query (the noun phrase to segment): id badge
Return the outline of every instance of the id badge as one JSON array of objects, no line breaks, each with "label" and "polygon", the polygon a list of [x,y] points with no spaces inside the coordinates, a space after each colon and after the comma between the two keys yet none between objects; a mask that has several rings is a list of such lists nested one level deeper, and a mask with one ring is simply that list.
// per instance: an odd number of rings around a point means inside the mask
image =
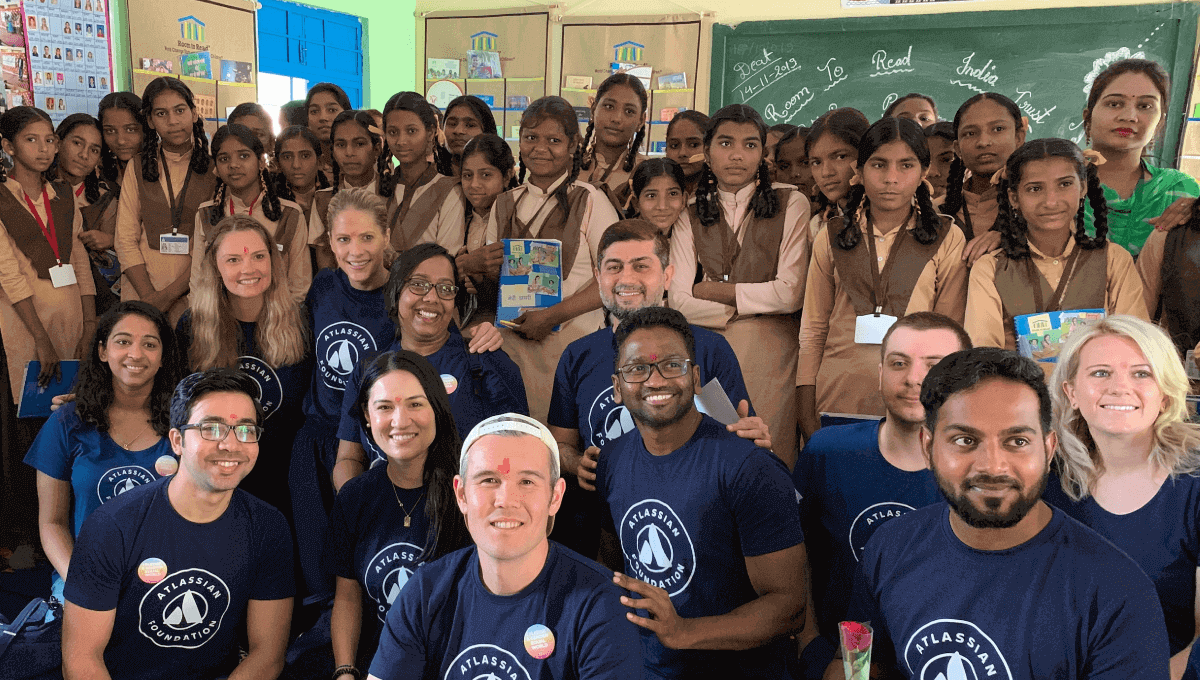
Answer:
[{"label": "id badge", "polygon": [[183,234],[164,234],[160,236],[160,245],[159,252],[163,254],[172,255],[188,255],[190,251],[190,236]]},{"label": "id badge", "polygon": [[277,243],[276,246],[279,252],[283,253],[284,251],[284,244],[282,243]]},{"label": "id badge", "polygon": [[49,268],[49,272],[52,284],[56,288],[60,288],[76,284],[77,281],[74,269],[71,265],[60,264]]},{"label": "id badge", "polygon": [[884,314],[869,314],[856,317],[855,338],[855,344],[882,344],[884,337],[893,324],[897,321],[897,317]]}]

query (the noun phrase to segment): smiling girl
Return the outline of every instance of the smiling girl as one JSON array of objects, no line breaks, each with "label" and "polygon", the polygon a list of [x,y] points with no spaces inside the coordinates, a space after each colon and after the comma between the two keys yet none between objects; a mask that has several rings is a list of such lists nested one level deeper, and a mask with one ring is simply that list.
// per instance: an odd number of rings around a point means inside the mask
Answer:
[{"label": "smiling girl", "polygon": [[950,218],[936,213],[924,177],[931,160],[922,129],[912,120],[885,117],[870,127],[863,136],[857,151],[857,184],[850,190],[846,216],[834,218],[815,240],[808,275],[801,329],[801,350],[798,377],[799,422],[806,438],[819,428],[819,412],[883,415],[877,382],[880,342],[892,320],[920,311],[935,311],[962,323],[968,274],[960,256],[966,240]]},{"label": "smiling girl", "polygon": [[809,201],[790,185],[772,184],[765,156],[767,128],[759,114],[747,105],[732,105],[722,108],[711,119],[705,134],[706,168],[699,183],[694,204],[688,209],[687,224],[673,230],[670,260],[676,268],[668,292],[671,307],[683,313],[690,323],[719,331],[729,341],[745,373],[750,398],[769,427],[777,455],[790,466],[795,461],[795,376],[798,347],[798,324],[792,315],[801,307],[809,259],[809,244],[803,233],[809,218]]},{"label": "smiling girl", "polygon": [[624,217],[630,219],[639,217],[651,223],[670,239],[674,227],[680,220],[686,208],[687,198],[684,187],[686,183],[682,169],[675,161],[665,158],[654,158],[642,162],[634,172],[631,181],[633,199]]},{"label": "smiling girl", "polygon": [[678,163],[683,170],[686,183],[685,189],[689,197],[694,194],[704,167],[704,134],[710,118],[702,112],[690,109],[676,113],[668,125],[666,135],[666,157]]},{"label": "smiling girl", "polygon": [[649,126],[645,121],[648,98],[645,88],[638,78],[627,73],[616,73],[605,79],[598,87],[589,122],[583,140],[584,153],[581,176],[583,180],[604,191],[619,212],[629,194],[628,180],[633,169],[642,160],[640,150]]},{"label": "smiling girl", "polygon": [[148,84],[142,98],[143,112],[154,132],[145,139],[141,154],[133,159],[123,178],[118,210],[115,245],[125,278],[121,299],[141,299],[163,310],[174,323],[186,308],[193,249],[192,236],[199,205],[213,196],[217,181],[208,152],[208,140],[190,88],[177,78],[159,77]]},{"label": "smiling girl", "polygon": [[372,116],[365,111],[346,110],[336,115],[331,125],[331,159],[330,163],[331,187],[317,191],[313,201],[318,209],[310,211],[313,224],[309,232],[318,234],[315,248],[317,267],[323,269],[337,266],[326,239],[328,232],[327,213],[330,202],[340,190],[351,188],[362,188],[373,194],[380,195],[376,167],[383,148],[382,131],[376,127]]},{"label": "smiling girl", "polygon": [[460,273],[460,283],[475,289],[475,306],[471,319],[494,319],[498,294],[497,286],[488,276],[499,269],[503,255],[503,242],[486,242],[488,224],[492,206],[502,193],[517,186],[515,161],[510,146],[498,136],[485,133],[473,138],[466,145],[461,156],[461,185],[468,207],[466,212],[465,243],[456,255],[456,264]]}]

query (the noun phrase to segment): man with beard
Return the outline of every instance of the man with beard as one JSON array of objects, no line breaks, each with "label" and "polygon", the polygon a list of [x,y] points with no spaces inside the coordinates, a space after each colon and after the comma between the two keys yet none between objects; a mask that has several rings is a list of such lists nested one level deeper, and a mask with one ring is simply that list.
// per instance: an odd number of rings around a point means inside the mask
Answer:
[{"label": "man with beard", "polygon": [[[1057,440],[1051,429],[1051,403],[1042,371],[1035,362],[998,348],[978,348],[950,354],[929,372],[920,391],[926,421],[920,437],[926,458],[946,502],[915,510],[886,524],[868,541],[856,580],[849,618],[874,625],[873,662],[882,670],[908,678],[992,678],[999,680],[1026,678],[1168,678],[1168,647],[1164,621],[1155,588],[1134,562],[1094,531],[1041,501]],[[828,666],[826,677],[842,677],[842,660]]]},{"label": "man with beard", "polygon": [[[569,487],[553,539],[585,555],[596,556],[598,547],[599,514],[594,493],[595,471],[600,449],[635,427],[626,409],[615,398],[612,376],[614,330],[635,310],[662,305],[665,289],[674,271],[669,262],[670,245],[665,236],[650,223],[635,219],[619,221],[604,231],[597,250],[600,266],[595,272],[603,304],[614,326],[601,329],[569,344],[558,363],[547,421],[559,446]],[[717,378],[743,418],[728,429],[766,449],[772,446],[767,428],[760,418],[751,416],[749,399],[736,355],[726,340],[717,333],[693,326],[699,371],[703,382]]]},{"label": "man with beard", "polygon": [[806,556],[793,487],[786,466],[775,455],[732,433],[696,409],[692,399],[701,382],[692,330],[681,312],[654,306],[628,315],[614,333],[615,372],[612,378],[616,399],[628,409],[638,430],[605,447],[598,463],[596,488],[608,518],[602,552],[608,565],[626,572],[615,574],[614,581],[631,594],[622,598],[630,619],[641,627],[643,659],[648,676],[666,678],[782,678],[784,660],[796,648],[786,637],[802,626],[806,600]]}]

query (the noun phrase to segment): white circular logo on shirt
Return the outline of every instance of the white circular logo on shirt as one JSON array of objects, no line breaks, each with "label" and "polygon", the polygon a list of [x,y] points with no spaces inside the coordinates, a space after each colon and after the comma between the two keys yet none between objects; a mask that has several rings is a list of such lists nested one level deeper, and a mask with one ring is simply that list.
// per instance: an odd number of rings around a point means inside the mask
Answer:
[{"label": "white circular logo on shirt", "polygon": [[413,544],[405,542],[399,542],[384,547],[369,561],[364,573],[363,580],[368,594],[375,603],[379,620],[383,622],[390,607],[404,587],[418,565],[418,560],[422,552],[421,548]]},{"label": "white circular logo on shirt", "polygon": [[230,590],[221,578],[203,569],[185,569],[168,576],[153,586],[143,597],[139,607],[139,631],[159,647],[170,648],[195,649],[201,647],[215,636],[229,607]]},{"label": "white circular logo on shirt", "polygon": [[514,654],[498,646],[489,644],[478,644],[466,648],[456,656],[447,669],[444,680],[531,680],[531,676]]},{"label": "white circular logo on shirt", "polygon": [[283,398],[283,387],[275,370],[266,362],[258,357],[250,356],[243,356],[238,358],[238,367],[240,371],[253,379],[258,386],[259,390],[257,397],[265,420],[278,410]]},{"label": "white circular logo on shirt", "polygon": [[637,428],[627,408],[615,402],[613,394],[613,389],[610,385],[598,395],[593,402],[588,415],[588,422],[592,428],[591,445],[598,447],[602,447],[623,435]]},{"label": "white circular logo on shirt", "polygon": [[129,465],[113,468],[101,475],[97,484],[97,493],[101,503],[106,502],[117,496],[138,486],[152,482],[156,479],[155,475],[141,466]]},{"label": "white circular logo on shirt", "polygon": [[1012,680],[1013,676],[1007,663],[994,641],[972,622],[952,619],[939,619],[926,624],[913,633],[905,646],[903,658],[914,680],[981,680],[985,678],[997,680]]},{"label": "white circular logo on shirt", "polygon": [[656,499],[647,499],[634,504],[625,513],[620,524],[620,540],[627,567],[631,576],[661,588],[673,597],[683,592],[689,584],[696,568],[696,556],[694,547],[685,526],[670,506]]},{"label": "white circular logo on shirt", "polygon": [[856,562],[860,561],[867,542],[882,524],[913,510],[911,506],[897,502],[883,502],[872,505],[860,512],[851,525],[848,537],[848,541]]},{"label": "white circular logo on shirt", "polygon": [[339,391],[344,390],[346,381],[362,355],[377,350],[377,344],[370,332],[362,326],[348,321],[339,321],[327,326],[317,334],[316,351],[318,370],[325,385]]}]

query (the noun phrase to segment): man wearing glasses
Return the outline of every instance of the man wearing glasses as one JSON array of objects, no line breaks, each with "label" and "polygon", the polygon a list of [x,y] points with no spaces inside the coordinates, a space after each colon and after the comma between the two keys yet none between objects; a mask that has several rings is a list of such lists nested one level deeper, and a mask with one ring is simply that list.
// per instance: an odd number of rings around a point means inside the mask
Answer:
[{"label": "man wearing glasses", "polygon": [[[176,474],[133,489],[105,504],[83,524],[74,549],[65,591],[66,605],[63,628],[63,671],[66,679],[124,678],[209,678],[228,675],[230,680],[276,678],[283,669],[294,587],[291,538],[287,523],[279,511],[236,487],[255,465],[261,433],[255,383],[244,374],[227,369],[214,369],[186,377],[177,387],[172,400],[170,442],[181,463]],[[244,622],[248,637],[248,654],[238,662],[238,630]]]},{"label": "man wearing glasses", "polygon": [[629,411],[638,429],[603,449],[597,471],[597,493],[610,518],[602,543],[602,557],[616,571],[615,582],[630,593],[621,600],[630,610],[630,619],[641,628],[644,666],[649,677],[781,678],[789,646],[786,637],[802,628],[806,604],[805,583],[806,555],[794,488],[785,465],[771,453],[734,434],[695,409],[692,398],[699,386],[694,335],[684,316],[678,311],[656,307],[639,310],[625,318],[614,334],[615,372],[612,379],[617,398]]}]

